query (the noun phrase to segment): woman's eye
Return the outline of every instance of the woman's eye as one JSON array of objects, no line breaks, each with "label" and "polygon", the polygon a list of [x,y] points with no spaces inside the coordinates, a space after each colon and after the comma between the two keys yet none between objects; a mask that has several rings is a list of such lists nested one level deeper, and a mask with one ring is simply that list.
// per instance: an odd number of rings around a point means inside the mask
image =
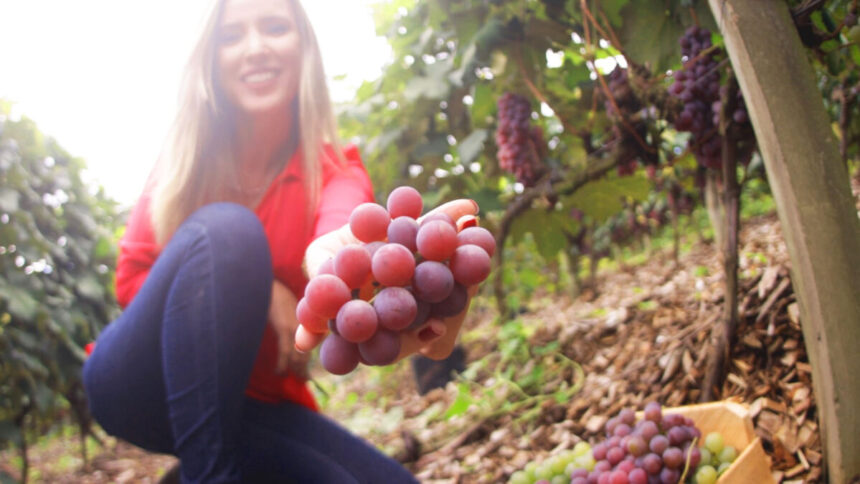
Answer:
[{"label": "woman's eye", "polygon": [[233,30],[224,30],[219,33],[218,38],[219,43],[226,45],[233,44],[237,42],[241,39],[241,33],[237,31]]},{"label": "woman's eye", "polygon": [[281,35],[285,34],[290,31],[290,26],[285,23],[271,23],[265,26],[265,32],[271,35]]}]

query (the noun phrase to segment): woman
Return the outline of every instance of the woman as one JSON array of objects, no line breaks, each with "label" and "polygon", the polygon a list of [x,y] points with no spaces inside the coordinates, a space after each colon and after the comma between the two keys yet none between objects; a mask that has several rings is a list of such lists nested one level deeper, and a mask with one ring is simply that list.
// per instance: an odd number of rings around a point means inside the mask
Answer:
[{"label": "woman", "polygon": [[[188,63],[179,110],[167,146],[132,213],[120,245],[116,291],[124,312],[102,332],[84,368],[84,380],[93,415],[106,431],[149,450],[178,455],[183,482],[411,482],[415,480],[403,467],[319,414],[306,384],[307,355],[295,351],[296,343],[306,351],[320,343],[320,336],[296,342],[295,303],[318,266],[341,246],[355,241],[345,224],[353,207],[373,199],[370,181],[354,147],[340,150],[317,42],[298,0],[219,0]],[[433,321],[403,338],[401,357],[418,351],[441,359],[451,351],[463,314],[444,321]],[[455,218],[477,212],[472,201],[459,200],[440,207]]]}]

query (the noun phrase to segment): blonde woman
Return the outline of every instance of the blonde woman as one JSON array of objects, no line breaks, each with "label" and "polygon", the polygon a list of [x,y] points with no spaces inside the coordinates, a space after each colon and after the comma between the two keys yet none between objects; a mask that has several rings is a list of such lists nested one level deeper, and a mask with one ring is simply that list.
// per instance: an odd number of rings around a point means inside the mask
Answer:
[{"label": "blonde woman", "polygon": [[[295,307],[310,274],[341,245],[354,241],[345,224],[353,207],[374,199],[370,182],[355,147],[340,148],[316,38],[298,0],[219,0],[188,63],[179,111],[165,150],[132,213],[120,245],[116,292],[124,313],[104,329],[84,367],[84,380],[93,415],[106,431],[146,449],[179,456],[182,482],[414,482],[414,478],[399,464],[319,414],[306,382],[307,355],[294,350],[296,343],[307,351],[320,341],[296,341]],[[433,321],[403,338],[403,356],[417,351],[440,358],[450,352],[463,315],[443,321]],[[473,202],[462,199],[440,207],[455,218],[477,211]]]}]

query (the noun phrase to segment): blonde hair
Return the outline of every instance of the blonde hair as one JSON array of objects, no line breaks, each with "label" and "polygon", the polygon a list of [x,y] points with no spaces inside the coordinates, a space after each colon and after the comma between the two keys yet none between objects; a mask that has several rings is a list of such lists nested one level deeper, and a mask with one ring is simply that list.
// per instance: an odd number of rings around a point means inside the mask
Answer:
[{"label": "blonde hair", "polygon": [[[180,92],[178,110],[163,151],[156,165],[151,207],[151,220],[157,242],[163,245],[187,217],[201,206],[218,201],[232,201],[236,194],[229,189],[233,184],[237,162],[233,157],[230,109],[219,89],[216,77],[216,33],[226,0],[217,0],[186,66]],[[298,120],[291,129],[298,130],[308,201],[308,217],[315,212],[322,185],[322,170],[321,161],[325,145],[330,143],[336,155],[335,163],[343,163],[333,108],[328,90],[318,42],[307,15],[298,0],[285,0],[291,8],[299,35],[302,54],[300,77],[296,106]]]}]

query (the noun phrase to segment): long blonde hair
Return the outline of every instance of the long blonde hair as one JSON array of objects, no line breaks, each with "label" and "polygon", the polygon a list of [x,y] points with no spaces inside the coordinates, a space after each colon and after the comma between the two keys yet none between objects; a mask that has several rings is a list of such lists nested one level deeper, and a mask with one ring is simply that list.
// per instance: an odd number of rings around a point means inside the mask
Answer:
[{"label": "long blonde hair", "polygon": [[[216,33],[226,0],[217,0],[186,66],[180,92],[178,110],[163,151],[156,165],[151,207],[151,220],[158,244],[164,244],[187,217],[201,206],[217,201],[234,201],[235,193],[230,191],[237,163],[233,156],[230,111],[216,81]],[[297,104],[298,121],[292,127],[298,131],[308,200],[308,216],[315,212],[321,189],[322,179],[321,158],[325,144],[333,146],[337,164],[343,162],[333,108],[328,90],[318,42],[307,15],[298,0],[285,0],[291,8],[300,38],[302,57]]]}]

